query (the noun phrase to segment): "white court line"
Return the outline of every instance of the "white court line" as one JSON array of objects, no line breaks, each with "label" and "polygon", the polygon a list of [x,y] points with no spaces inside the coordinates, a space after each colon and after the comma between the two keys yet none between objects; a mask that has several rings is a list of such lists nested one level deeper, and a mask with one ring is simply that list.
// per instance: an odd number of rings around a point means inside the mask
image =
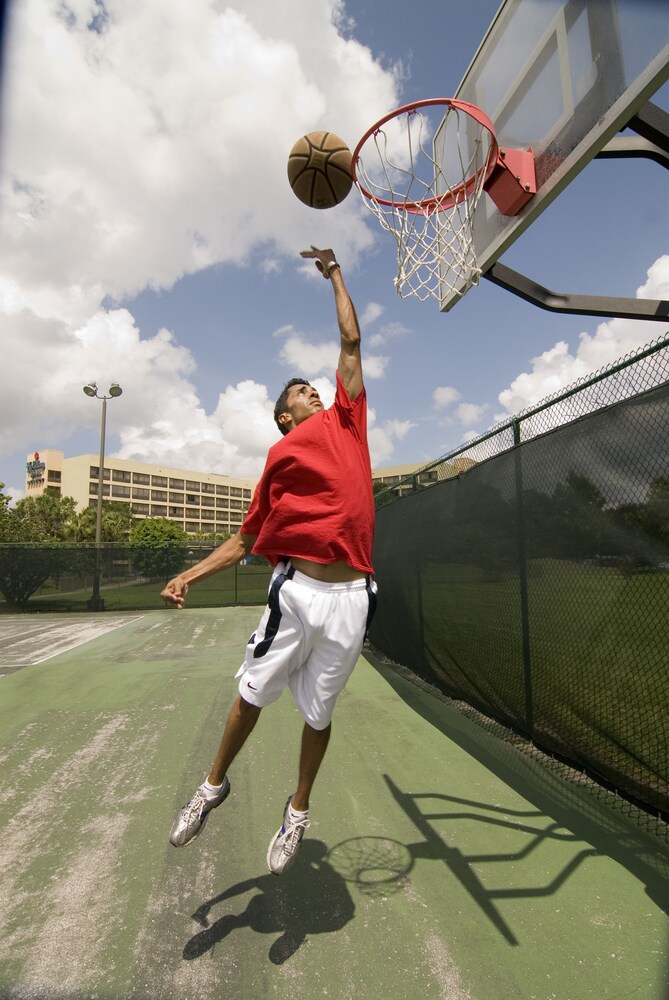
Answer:
[{"label": "white court line", "polygon": [[87,636],[61,648],[40,659],[32,661],[36,665],[42,663],[64,652],[67,652],[110,632],[123,627],[133,621],[141,620],[145,615],[141,615],[137,617],[128,618],[117,623],[108,625],[93,635]]},{"label": "white court line", "polygon": [[40,664],[131,623],[142,619],[144,615],[120,616],[109,617],[104,621],[94,621],[82,619],[65,621],[61,619],[57,625],[52,622],[26,622],[28,635],[22,630],[10,629],[10,634],[4,636],[5,654],[0,670],[16,668]]}]

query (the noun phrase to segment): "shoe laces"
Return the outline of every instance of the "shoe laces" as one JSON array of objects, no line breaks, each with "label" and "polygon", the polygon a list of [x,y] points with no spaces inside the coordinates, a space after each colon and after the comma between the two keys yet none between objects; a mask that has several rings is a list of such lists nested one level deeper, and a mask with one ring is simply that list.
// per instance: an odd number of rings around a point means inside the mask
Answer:
[{"label": "shoe laces", "polygon": [[208,803],[207,799],[198,788],[192,799],[188,802],[184,808],[184,822],[189,823],[194,816],[201,817]]},{"label": "shoe laces", "polygon": [[295,853],[299,846],[305,830],[309,827],[310,821],[306,816],[298,821],[292,822],[287,814],[284,823],[284,842],[282,847],[283,851],[286,855],[291,856]]}]

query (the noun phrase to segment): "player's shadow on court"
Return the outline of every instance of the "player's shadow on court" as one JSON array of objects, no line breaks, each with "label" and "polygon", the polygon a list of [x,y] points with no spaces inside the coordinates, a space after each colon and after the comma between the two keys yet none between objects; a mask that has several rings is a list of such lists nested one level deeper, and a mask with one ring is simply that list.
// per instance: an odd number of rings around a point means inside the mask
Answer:
[{"label": "player's shadow on court", "polygon": [[[269,948],[269,960],[276,965],[281,965],[295,953],[307,938],[313,935],[340,931],[354,916],[355,907],[345,881],[326,860],[327,848],[320,840],[305,839],[294,867],[284,879],[269,873],[237,883],[201,905],[192,916],[203,927],[185,944],[183,958],[190,961],[199,958],[238,929],[248,928],[258,933],[278,935]],[[226,912],[210,923],[210,913],[217,905],[258,889],[243,910],[236,913]]]}]

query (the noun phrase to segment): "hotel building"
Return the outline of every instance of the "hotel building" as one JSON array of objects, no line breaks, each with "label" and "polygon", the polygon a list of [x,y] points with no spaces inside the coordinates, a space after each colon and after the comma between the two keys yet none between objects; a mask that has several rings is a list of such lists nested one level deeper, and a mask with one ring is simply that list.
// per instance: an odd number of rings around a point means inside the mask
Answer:
[{"label": "hotel building", "polygon": [[[257,478],[232,477],[110,457],[106,457],[102,488],[103,499],[130,504],[135,518],[164,517],[177,522],[188,534],[237,532],[250,503]],[[90,454],[66,459],[62,451],[43,450],[28,455],[26,466],[26,497],[35,496],[48,490],[75,499],[78,511],[97,504],[99,484],[99,457]]]}]

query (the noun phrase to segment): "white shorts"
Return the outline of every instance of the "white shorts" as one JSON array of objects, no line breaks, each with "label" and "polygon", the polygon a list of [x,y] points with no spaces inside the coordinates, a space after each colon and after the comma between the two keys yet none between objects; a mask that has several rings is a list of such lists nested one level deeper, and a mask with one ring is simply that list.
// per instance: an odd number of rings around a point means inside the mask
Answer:
[{"label": "white shorts", "polygon": [[376,585],[371,578],[333,584],[317,581],[297,571],[289,562],[277,564],[271,580],[267,607],[256,631],[250,638],[243,663],[236,676],[240,677],[239,694],[246,701],[262,709],[277,700],[288,686],[304,719],[314,729],[323,730],[329,725],[337,698],[347,681],[359,657],[368,626],[376,606]]}]

